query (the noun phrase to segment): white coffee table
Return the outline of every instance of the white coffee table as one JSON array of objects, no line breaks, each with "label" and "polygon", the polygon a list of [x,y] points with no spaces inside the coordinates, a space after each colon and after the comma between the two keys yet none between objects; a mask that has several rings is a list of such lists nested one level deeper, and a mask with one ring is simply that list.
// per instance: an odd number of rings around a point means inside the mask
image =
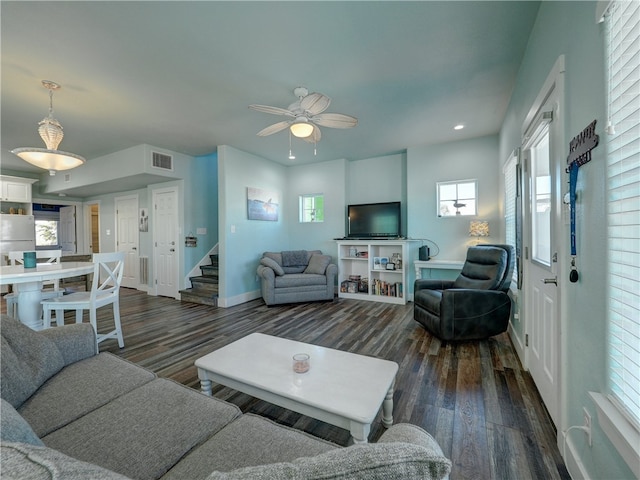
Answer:
[{"label": "white coffee table", "polygon": [[[399,366],[394,362],[289,340],[254,332],[195,361],[203,393],[212,396],[212,381],[299,413],[349,430],[355,443],[367,443],[371,425],[382,405],[383,413],[382,422],[387,429],[392,423],[394,380]],[[306,374],[295,374],[292,369],[292,356],[297,353],[308,353],[311,358],[311,368]]]}]

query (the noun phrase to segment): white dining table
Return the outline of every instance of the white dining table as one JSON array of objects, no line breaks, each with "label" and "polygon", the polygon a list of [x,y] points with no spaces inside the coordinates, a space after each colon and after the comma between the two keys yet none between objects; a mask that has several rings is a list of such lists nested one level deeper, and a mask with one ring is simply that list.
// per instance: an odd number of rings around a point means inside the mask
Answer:
[{"label": "white dining table", "polygon": [[18,315],[21,322],[35,330],[39,330],[43,328],[41,303],[43,282],[53,280],[90,274],[94,272],[94,262],[63,262],[55,264],[39,264],[34,268],[26,268],[22,265],[0,266],[0,285],[14,285],[18,294]]}]

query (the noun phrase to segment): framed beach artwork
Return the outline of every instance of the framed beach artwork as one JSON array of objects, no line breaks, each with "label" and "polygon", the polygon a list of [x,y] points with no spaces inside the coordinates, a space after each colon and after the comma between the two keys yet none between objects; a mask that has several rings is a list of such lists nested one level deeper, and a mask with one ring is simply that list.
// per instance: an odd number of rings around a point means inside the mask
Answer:
[{"label": "framed beach artwork", "polygon": [[249,187],[247,189],[247,198],[248,220],[278,221],[279,207],[279,194],[276,192]]}]

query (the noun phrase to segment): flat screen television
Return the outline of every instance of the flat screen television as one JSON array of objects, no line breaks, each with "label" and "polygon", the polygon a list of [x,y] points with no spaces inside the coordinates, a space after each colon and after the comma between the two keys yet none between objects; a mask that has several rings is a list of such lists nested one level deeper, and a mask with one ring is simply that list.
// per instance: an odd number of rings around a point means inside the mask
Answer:
[{"label": "flat screen television", "polygon": [[347,237],[367,239],[374,238],[396,238],[402,236],[401,223],[401,202],[387,202],[385,203],[377,203],[348,205],[347,218]]}]

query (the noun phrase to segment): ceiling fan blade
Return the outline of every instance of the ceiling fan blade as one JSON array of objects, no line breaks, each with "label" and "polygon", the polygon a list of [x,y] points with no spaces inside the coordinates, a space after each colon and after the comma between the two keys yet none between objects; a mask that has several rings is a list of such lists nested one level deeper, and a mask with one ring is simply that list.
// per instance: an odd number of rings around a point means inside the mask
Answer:
[{"label": "ceiling fan blade", "polygon": [[276,123],[269,126],[257,133],[258,136],[267,136],[276,133],[285,129],[290,125],[290,121],[283,121]]},{"label": "ceiling fan blade", "polygon": [[310,120],[319,125],[332,128],[350,128],[355,127],[358,123],[358,119],[352,116],[336,113],[327,113],[323,114],[314,115]]},{"label": "ceiling fan blade", "polygon": [[292,117],[296,116],[292,112],[286,109],[281,108],[277,107],[262,105],[253,104],[248,106],[250,107],[248,108],[258,111],[271,114],[278,115],[283,115]]},{"label": "ceiling fan blade", "polygon": [[331,100],[328,96],[315,92],[308,95],[301,99],[300,105],[303,110],[307,112],[311,115],[315,115],[320,113],[324,111],[330,106]]},{"label": "ceiling fan blade", "polygon": [[317,125],[313,125],[314,128],[312,134],[307,137],[303,138],[303,140],[309,143],[316,143],[320,141],[321,137],[321,133],[320,129]]}]

